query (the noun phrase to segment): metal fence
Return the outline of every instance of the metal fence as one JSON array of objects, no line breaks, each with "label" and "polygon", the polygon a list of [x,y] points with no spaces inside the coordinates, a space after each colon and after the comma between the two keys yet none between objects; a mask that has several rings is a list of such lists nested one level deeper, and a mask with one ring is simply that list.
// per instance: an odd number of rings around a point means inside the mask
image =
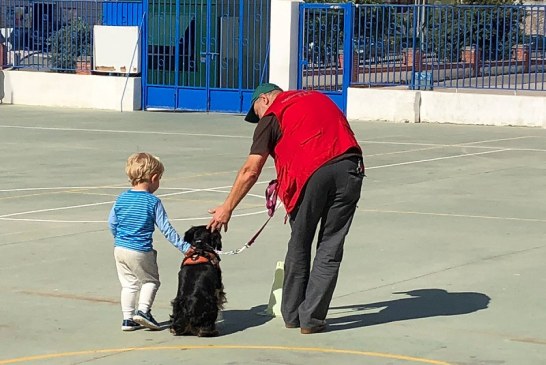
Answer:
[{"label": "metal fence", "polygon": [[138,25],[142,14],[142,3],[138,2],[121,2],[72,0],[35,1],[25,0],[1,0],[0,5],[0,65],[17,69],[24,69],[41,71],[74,72],[90,69],[93,56],[93,25]]},{"label": "metal fence", "polygon": [[253,90],[262,82],[268,80],[269,60],[270,0],[148,0],[147,5],[147,26],[143,35],[147,54],[143,58],[145,62],[144,69],[144,101],[146,108],[157,108],[181,110],[206,111],[241,112],[248,108]]},{"label": "metal fence", "polygon": [[[308,42],[302,45],[302,64],[307,75],[329,75],[334,89],[340,87],[344,52],[351,52],[351,87],[406,86],[411,89],[466,88],[545,91],[545,55],[546,49],[545,22],[546,6],[417,5],[353,5],[352,44],[343,41],[343,24],[338,23],[333,33],[328,27],[316,28],[318,24],[333,16],[337,16],[340,7],[333,4],[326,14],[317,14],[319,18],[307,19],[301,39]],[[315,77],[305,81],[303,87],[314,88],[326,78]]]}]

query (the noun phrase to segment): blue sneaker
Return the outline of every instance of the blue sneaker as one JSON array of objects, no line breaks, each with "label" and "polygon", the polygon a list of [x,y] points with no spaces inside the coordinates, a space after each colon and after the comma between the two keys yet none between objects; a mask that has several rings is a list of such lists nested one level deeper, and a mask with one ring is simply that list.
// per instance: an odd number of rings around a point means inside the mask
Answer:
[{"label": "blue sneaker", "polygon": [[161,329],[160,325],[157,322],[153,317],[150,310],[146,313],[142,312],[143,311],[138,310],[137,314],[133,317],[133,321],[143,326],[153,330],[157,330]]},{"label": "blue sneaker", "polygon": [[122,331],[133,331],[138,329],[141,328],[141,325],[131,319],[126,319],[128,320],[123,320],[122,325],[121,327]]}]

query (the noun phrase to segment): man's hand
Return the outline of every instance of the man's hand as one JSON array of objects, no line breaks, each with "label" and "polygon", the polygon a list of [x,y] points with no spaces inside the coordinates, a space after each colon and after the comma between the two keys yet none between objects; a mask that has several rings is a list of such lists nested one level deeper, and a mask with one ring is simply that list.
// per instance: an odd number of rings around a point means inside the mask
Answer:
[{"label": "man's hand", "polygon": [[213,209],[209,209],[208,212],[213,215],[210,221],[207,226],[207,229],[210,229],[212,231],[217,230],[221,230],[222,225],[226,233],[228,229],[228,223],[231,217],[232,213],[229,209],[227,209],[222,205],[221,205]]},{"label": "man's hand", "polygon": [[263,166],[268,156],[268,154],[260,155],[250,154],[239,171],[237,176],[228,196],[222,205],[208,211],[211,214],[213,214],[212,218],[208,224],[206,229],[217,230],[221,230],[222,226],[224,227],[224,231],[227,232],[228,227],[228,223],[231,217],[233,211],[256,182],[261,172]]}]

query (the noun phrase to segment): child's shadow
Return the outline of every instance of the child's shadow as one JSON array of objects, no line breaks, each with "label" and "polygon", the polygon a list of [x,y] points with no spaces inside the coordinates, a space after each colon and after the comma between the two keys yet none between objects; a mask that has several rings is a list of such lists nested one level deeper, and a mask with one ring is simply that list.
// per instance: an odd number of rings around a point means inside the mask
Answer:
[{"label": "child's shadow", "polygon": [[[406,292],[397,292],[393,294],[405,294],[412,297],[389,301],[366,304],[335,307],[331,307],[330,310],[347,310],[343,314],[347,312],[362,312],[357,314],[344,315],[337,317],[328,319],[329,326],[330,331],[347,329],[382,324],[386,323],[406,320],[439,316],[446,316],[466,314],[487,308],[491,298],[482,293],[470,292],[455,292],[451,293],[441,289],[419,289]],[[363,311],[385,307],[379,311],[374,313],[362,313]]]},{"label": "child's shadow", "polygon": [[231,334],[248,329],[248,328],[260,326],[273,319],[273,317],[264,314],[267,307],[267,305],[259,305],[246,310],[229,310],[223,311],[223,321],[218,324],[218,328],[221,336]]}]

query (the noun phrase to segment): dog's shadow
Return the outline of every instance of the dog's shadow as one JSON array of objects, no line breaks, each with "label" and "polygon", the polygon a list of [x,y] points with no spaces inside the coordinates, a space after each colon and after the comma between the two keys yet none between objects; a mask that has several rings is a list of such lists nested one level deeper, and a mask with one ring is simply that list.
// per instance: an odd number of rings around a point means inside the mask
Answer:
[{"label": "dog's shadow", "polygon": [[227,335],[246,330],[248,328],[260,326],[273,319],[273,317],[264,314],[267,307],[267,305],[259,305],[246,310],[226,310],[222,312],[223,318],[224,320],[218,326],[221,336]]},{"label": "dog's shadow", "polygon": [[487,308],[491,298],[483,293],[469,292],[451,292],[441,289],[419,289],[405,292],[397,292],[392,294],[405,294],[412,297],[388,301],[357,305],[331,307],[328,321],[330,331],[341,330],[407,320],[440,316],[463,315]]},{"label": "dog's shadow", "polygon": [[[248,328],[260,326],[273,319],[273,317],[264,313],[267,308],[267,305],[259,305],[246,310],[228,310],[222,311],[223,320],[216,324],[220,332],[219,336],[227,335],[246,330]],[[170,320],[167,321],[159,322],[160,329],[155,331],[170,330],[171,322]],[[143,327],[139,329],[150,331]]]}]

